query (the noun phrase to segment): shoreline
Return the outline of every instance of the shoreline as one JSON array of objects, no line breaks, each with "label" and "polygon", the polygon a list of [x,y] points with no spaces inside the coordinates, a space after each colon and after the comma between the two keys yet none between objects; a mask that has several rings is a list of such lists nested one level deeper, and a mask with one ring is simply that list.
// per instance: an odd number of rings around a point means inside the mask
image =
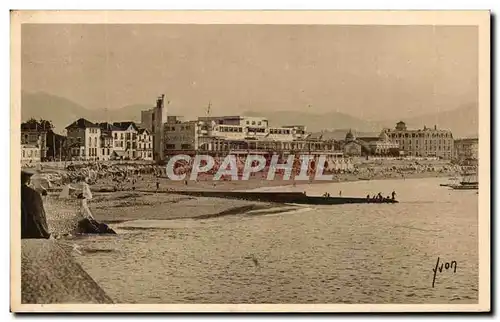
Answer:
[{"label": "shoreline", "polygon": [[[89,203],[89,207],[97,221],[112,225],[135,220],[158,220],[205,219],[233,215],[242,215],[254,210],[263,210],[273,208],[282,208],[288,205],[275,203],[206,197],[193,197],[169,193],[169,190],[209,190],[232,191],[256,191],[268,188],[276,189],[282,188],[290,188],[295,182],[291,180],[282,180],[266,181],[254,178],[244,181],[219,181],[215,187],[212,185],[213,181],[200,181],[195,184],[191,183],[186,186],[182,181],[161,181],[161,190],[144,189],[104,192],[93,191],[93,198]],[[64,227],[63,222],[75,220],[79,205],[73,200],[65,201],[57,198],[57,194],[51,194],[45,201],[49,221],[53,217],[52,223],[54,227]],[[375,175],[368,181],[389,180],[422,179],[439,177],[443,178],[456,176],[456,173],[444,172],[424,172],[420,173],[407,174],[404,178],[394,175]],[[364,181],[359,179],[359,175],[346,174],[341,177],[337,175],[337,180],[319,181],[295,181],[296,186],[307,191],[307,185],[327,184]]]}]

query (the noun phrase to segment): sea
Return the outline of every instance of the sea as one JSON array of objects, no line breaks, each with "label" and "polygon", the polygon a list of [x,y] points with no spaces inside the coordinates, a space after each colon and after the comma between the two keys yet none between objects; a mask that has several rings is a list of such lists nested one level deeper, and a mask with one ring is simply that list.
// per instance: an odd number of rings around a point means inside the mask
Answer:
[{"label": "sea", "polygon": [[304,191],[309,195],[321,195],[327,191],[332,196],[364,196],[380,193],[387,197],[395,190],[398,204],[372,204],[287,207],[285,212],[265,211],[200,220],[194,219],[126,222],[112,227],[119,233],[115,236],[93,236],[73,240],[81,253],[75,256],[84,268],[116,303],[213,303],[284,304],[288,303],[323,304],[355,303],[360,304],[450,304],[478,303],[478,195],[476,190],[454,190],[439,185],[450,181],[446,178],[382,180],[302,185],[258,189],[262,191]]}]

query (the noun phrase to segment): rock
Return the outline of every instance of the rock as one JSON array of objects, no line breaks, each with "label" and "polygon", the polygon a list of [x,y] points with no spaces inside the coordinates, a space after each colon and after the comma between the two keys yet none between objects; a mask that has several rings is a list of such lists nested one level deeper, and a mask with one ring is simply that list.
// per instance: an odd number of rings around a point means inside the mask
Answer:
[{"label": "rock", "polygon": [[107,225],[103,223],[99,223],[96,221],[85,218],[85,219],[80,220],[78,223],[78,233],[83,234],[116,234],[116,232]]}]

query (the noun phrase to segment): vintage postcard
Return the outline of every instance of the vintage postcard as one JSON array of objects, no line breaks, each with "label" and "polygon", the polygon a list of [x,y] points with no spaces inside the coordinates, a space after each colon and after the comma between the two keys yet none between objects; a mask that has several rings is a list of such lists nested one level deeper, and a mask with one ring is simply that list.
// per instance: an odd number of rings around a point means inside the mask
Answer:
[{"label": "vintage postcard", "polygon": [[490,13],[486,11],[89,11],[12,11],[11,16],[12,37],[11,166],[11,310],[15,312],[113,311],[118,312],[445,312],[455,311],[486,312],[490,310]]}]

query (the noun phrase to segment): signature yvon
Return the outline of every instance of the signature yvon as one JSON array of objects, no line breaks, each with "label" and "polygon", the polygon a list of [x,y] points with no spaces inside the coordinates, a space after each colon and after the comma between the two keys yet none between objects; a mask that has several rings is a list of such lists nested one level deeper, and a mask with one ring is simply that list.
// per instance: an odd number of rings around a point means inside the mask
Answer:
[{"label": "signature yvon", "polygon": [[434,288],[436,277],[438,271],[438,269],[441,274],[443,272],[443,268],[446,270],[453,270],[453,273],[456,273],[457,267],[457,262],[453,260],[454,261],[442,263],[439,266],[440,262],[440,258],[438,257],[435,268],[433,268],[434,275],[433,278],[432,287]]}]

